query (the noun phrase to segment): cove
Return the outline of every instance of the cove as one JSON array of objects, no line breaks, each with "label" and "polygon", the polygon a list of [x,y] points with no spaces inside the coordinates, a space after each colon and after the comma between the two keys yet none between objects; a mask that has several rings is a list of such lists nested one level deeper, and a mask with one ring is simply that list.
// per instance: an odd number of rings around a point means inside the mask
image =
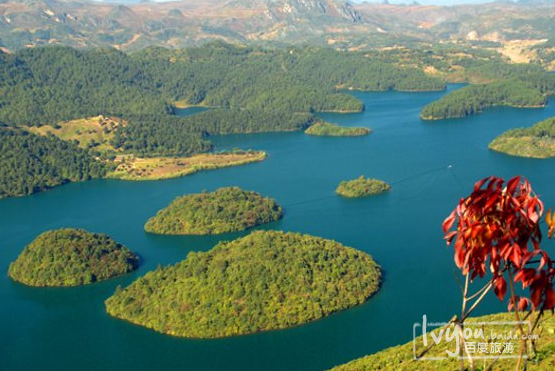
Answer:
[{"label": "cove", "polygon": [[[322,119],[346,126],[365,126],[374,130],[366,137],[332,138],[314,137],[298,132],[210,137],[218,150],[238,148],[266,150],[268,154],[266,161],[249,165],[204,172],[182,178],[153,182],[134,182],[102,180],[70,184],[28,197],[0,200],[0,323],[1,333],[0,360],[5,370],[142,370],[167,369],[201,371],[288,371],[292,370],[319,371],[412,339],[412,324],[421,321],[423,314],[432,322],[447,320],[460,310],[459,288],[453,274],[452,251],[442,241],[441,223],[460,198],[468,194],[476,180],[493,174],[507,178],[519,174],[527,176],[547,207],[555,207],[555,159],[537,160],[511,157],[488,150],[488,143],[507,129],[530,125],[555,114],[555,106],[551,104],[542,109],[491,109],[482,114],[455,120],[424,122],[419,119],[420,108],[446,93],[354,92],[368,108],[365,112],[352,114],[321,114]],[[145,221],[177,196],[234,185],[275,198],[285,209],[284,219],[263,228],[307,233],[335,240],[371,254],[384,269],[384,283],[377,295],[363,305],[296,328],[233,338],[213,340],[190,340],[170,337],[112,318],[106,314],[103,301],[112,294],[118,284],[127,285],[159,264],[166,265],[180,261],[191,251],[207,251],[219,241],[244,236],[247,232],[216,236],[194,237],[149,235],[142,230]],[[141,265],[136,272],[117,279],[77,288],[31,288],[12,282],[6,275],[9,263],[15,259],[23,247],[43,231],[62,227],[77,227],[108,234],[140,255]],[[333,193],[340,180],[356,178],[361,175],[382,179],[392,185],[391,192],[364,199],[343,199]],[[492,296],[477,315],[506,309]],[[553,249],[553,242],[546,241],[546,249]]]}]

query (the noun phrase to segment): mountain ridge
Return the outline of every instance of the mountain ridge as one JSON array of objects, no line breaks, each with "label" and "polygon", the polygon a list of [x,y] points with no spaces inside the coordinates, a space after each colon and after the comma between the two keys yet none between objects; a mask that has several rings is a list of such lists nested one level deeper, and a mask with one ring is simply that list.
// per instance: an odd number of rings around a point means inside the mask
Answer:
[{"label": "mountain ridge", "polygon": [[109,46],[124,50],[135,50],[154,45],[177,48],[199,44],[216,39],[234,43],[295,44],[329,45],[334,47],[365,49],[434,41],[457,42],[478,41],[501,42],[522,39],[555,39],[555,1],[533,0],[515,3],[500,2],[476,5],[436,6],[432,5],[401,5],[366,3],[357,4],[342,0],[208,0],[201,3],[188,0],[164,2],[115,3],[80,0],[4,0],[0,2],[0,46],[10,50],[50,44],[61,44],[77,47]]}]

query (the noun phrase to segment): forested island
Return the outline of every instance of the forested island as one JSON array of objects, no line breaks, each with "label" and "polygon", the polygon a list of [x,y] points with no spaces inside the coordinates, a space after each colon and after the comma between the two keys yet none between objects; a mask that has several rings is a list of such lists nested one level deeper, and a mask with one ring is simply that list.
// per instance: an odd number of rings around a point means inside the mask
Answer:
[{"label": "forested island", "polygon": [[421,118],[425,120],[434,120],[463,117],[481,112],[487,108],[497,106],[504,106],[525,108],[542,107],[546,105],[548,95],[555,94],[555,76],[548,74],[539,67],[531,65],[515,65],[514,67],[503,69],[505,74],[498,76],[496,81],[486,84],[471,85],[457,90],[446,95],[438,100],[427,105],[421,110]]},{"label": "forested island", "polygon": [[244,230],[255,226],[272,222],[279,220],[283,214],[282,208],[273,199],[262,196],[256,192],[243,190],[238,187],[225,187],[212,192],[205,192],[187,195],[177,198],[167,207],[161,210],[153,217],[148,220],[144,227],[145,231],[158,234],[183,235],[201,235],[226,233]]},{"label": "forested island", "polygon": [[368,134],[372,131],[370,129],[363,127],[344,127],[339,125],[323,122],[317,122],[305,130],[305,134],[309,135],[318,136],[333,136],[338,137],[359,136],[363,136]]},{"label": "forested island", "polygon": [[40,235],[26,247],[16,260],[10,264],[8,274],[12,279],[30,286],[75,286],[89,284],[122,275],[138,268],[138,257],[128,249],[104,234],[91,233],[80,229],[60,229],[45,232]]},{"label": "forested island", "polygon": [[489,145],[490,149],[510,155],[515,156],[534,158],[544,158],[555,157],[555,117],[551,117],[528,128],[520,128],[508,130],[492,141]]},{"label": "forested island", "polygon": [[[314,112],[323,111],[351,112],[364,110],[363,102],[340,90],[344,87],[365,90],[442,90],[445,86],[444,82],[413,67],[400,66],[371,58],[360,52],[343,52],[322,48],[306,48],[266,49],[214,42],[202,46],[179,50],[152,47],[130,54],[111,49],[78,50],[67,47],[53,46],[24,49],[12,54],[0,52],[0,115],[2,137],[14,135],[14,130],[33,132],[11,144],[8,151],[18,148],[17,158],[36,163],[25,171],[13,167],[13,155],[0,155],[1,188],[0,196],[17,196],[29,194],[71,181],[102,177],[114,167],[110,160],[123,154],[140,158],[192,156],[214,150],[209,135],[278,131],[305,130],[317,121]],[[204,105],[215,109],[187,117],[176,117],[173,102],[191,105]],[[55,159],[51,161],[41,151],[33,153],[32,146],[21,145],[21,140],[30,141],[57,147]],[[59,160],[75,158],[74,164]]]},{"label": "forested island", "polygon": [[387,183],[381,180],[375,179],[365,178],[362,174],[359,178],[349,181],[342,181],[336,189],[336,193],[344,197],[352,198],[365,197],[385,192],[390,190],[391,186]]},{"label": "forested island", "polygon": [[380,269],[369,255],[361,251],[346,247],[334,241],[306,235],[276,231],[256,231],[245,237],[231,242],[221,242],[208,252],[191,252],[184,261],[172,266],[160,267],[140,278],[126,288],[119,288],[106,302],[107,312],[113,316],[169,335],[196,338],[211,338],[232,336],[285,328],[305,323],[362,303],[378,290],[381,277]]}]

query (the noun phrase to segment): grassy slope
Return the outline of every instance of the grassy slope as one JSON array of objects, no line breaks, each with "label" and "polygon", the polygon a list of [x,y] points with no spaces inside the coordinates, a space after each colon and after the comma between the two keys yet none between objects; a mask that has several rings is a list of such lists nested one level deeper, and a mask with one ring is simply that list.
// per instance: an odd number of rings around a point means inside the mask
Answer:
[{"label": "grassy slope", "polygon": [[[336,367],[329,371],[372,371],[376,370],[389,371],[456,371],[460,370],[458,361],[454,359],[442,361],[413,361],[413,343],[412,341],[405,344],[386,349],[375,354],[364,357]],[[546,314],[547,317],[543,320],[541,327],[540,339],[538,343],[538,353],[535,358],[530,360],[528,367],[528,371],[551,371],[555,369],[555,318],[550,314]],[[501,321],[514,320],[514,316],[505,313],[475,318],[471,320],[476,322],[487,321]],[[494,366],[493,370],[497,371],[514,370],[515,364],[513,360],[502,359]],[[481,359],[476,365],[476,370],[484,370],[484,364]],[[490,333],[486,328],[485,334]],[[432,355],[440,355],[439,352]],[[444,356],[443,350],[440,350],[442,354]]]},{"label": "grassy slope", "polygon": [[[159,180],[180,177],[193,174],[200,171],[240,165],[263,161],[266,157],[266,153],[261,151],[238,151],[226,153],[212,153],[200,154],[187,157],[164,157],[142,158],[124,155],[118,156],[115,161],[116,167],[106,175],[107,178],[127,180]],[[72,142],[76,141],[81,148],[88,148],[92,140],[95,144],[94,149],[100,152],[122,153],[110,144],[114,136],[115,131],[126,123],[116,118],[106,118],[102,116],[60,122],[56,127],[48,125],[37,127],[25,127],[26,130],[35,134],[44,135],[52,134],[63,140]]]},{"label": "grassy slope", "polygon": [[125,125],[125,123],[120,123],[121,120],[117,119],[104,118],[103,116],[95,116],[97,117],[86,118],[61,122],[55,127],[49,125],[45,125],[40,127],[26,127],[25,129],[35,134],[43,135],[52,134],[63,140],[70,141],[77,141],[80,148],[86,148],[93,140],[96,144],[95,149],[99,151],[115,151],[115,148],[109,143],[113,138],[115,130],[121,125]]}]

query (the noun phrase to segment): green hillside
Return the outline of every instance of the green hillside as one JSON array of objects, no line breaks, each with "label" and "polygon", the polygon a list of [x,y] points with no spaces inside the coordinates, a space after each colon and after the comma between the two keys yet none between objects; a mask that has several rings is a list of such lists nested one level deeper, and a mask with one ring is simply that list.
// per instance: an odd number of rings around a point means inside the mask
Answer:
[{"label": "green hillside", "polygon": [[488,145],[490,149],[510,155],[514,156],[536,158],[547,158],[555,156],[555,117],[540,122],[529,128],[524,128],[512,129],[507,131],[496,138]]}]

